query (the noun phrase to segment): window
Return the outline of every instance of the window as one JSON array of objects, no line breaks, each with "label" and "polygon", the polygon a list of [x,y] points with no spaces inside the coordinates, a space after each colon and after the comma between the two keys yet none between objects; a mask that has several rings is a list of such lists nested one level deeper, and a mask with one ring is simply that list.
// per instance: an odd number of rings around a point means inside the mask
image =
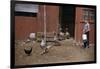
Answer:
[{"label": "window", "polygon": [[95,14],[94,10],[90,10],[90,19],[93,20],[95,19]]},{"label": "window", "polygon": [[82,17],[83,21],[86,20],[94,20],[95,18],[94,19],[95,15],[94,10],[89,8],[85,8],[84,10],[83,8],[83,19]]}]

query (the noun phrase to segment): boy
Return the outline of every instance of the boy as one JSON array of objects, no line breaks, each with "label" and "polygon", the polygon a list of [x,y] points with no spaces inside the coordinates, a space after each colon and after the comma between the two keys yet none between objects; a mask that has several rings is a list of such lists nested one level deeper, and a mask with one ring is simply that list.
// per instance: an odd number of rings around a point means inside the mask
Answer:
[{"label": "boy", "polygon": [[89,38],[90,26],[89,22],[86,20],[85,20],[84,24],[83,31],[87,36],[87,46],[89,49]]}]

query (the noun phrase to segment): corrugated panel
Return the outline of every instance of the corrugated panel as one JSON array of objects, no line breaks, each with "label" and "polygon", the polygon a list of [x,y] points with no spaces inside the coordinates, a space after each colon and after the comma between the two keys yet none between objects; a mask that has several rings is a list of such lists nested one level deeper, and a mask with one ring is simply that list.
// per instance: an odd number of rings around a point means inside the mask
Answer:
[{"label": "corrugated panel", "polygon": [[38,5],[36,4],[16,4],[15,7],[15,11],[22,12],[29,12],[34,13],[38,13]]}]

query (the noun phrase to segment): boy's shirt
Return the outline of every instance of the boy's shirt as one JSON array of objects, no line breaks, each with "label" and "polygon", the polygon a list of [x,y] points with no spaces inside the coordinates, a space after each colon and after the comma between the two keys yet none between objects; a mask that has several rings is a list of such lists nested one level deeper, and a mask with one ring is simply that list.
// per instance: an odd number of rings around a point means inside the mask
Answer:
[{"label": "boy's shirt", "polygon": [[85,33],[89,31],[90,31],[90,27],[89,23],[85,23],[87,24],[84,24],[83,29],[84,34]]}]

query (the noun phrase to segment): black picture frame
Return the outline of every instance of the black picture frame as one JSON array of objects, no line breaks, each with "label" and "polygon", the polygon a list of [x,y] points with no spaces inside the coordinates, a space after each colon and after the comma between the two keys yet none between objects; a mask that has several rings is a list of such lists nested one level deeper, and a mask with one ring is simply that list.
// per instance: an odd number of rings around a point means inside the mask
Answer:
[{"label": "black picture frame", "polygon": [[[10,43],[11,41],[10,45],[11,43],[10,50],[11,48],[10,54],[11,52],[11,60],[10,67],[13,68],[26,68],[31,67],[29,68],[34,67],[40,67],[49,66],[53,66],[68,65],[72,65],[85,64],[89,64],[96,63],[96,6],[94,5],[87,5],[73,4],[68,4],[64,3],[66,4],[62,3],[56,3],[42,2],[28,1],[11,1],[11,30],[10,28],[11,32],[11,37],[10,35],[11,38]],[[95,45],[94,50],[94,60],[93,61],[79,62],[75,62],[63,63],[59,63],[45,64],[39,64],[25,65],[15,65],[15,16],[14,18],[15,14],[15,5],[16,3],[27,4],[34,4],[45,5],[43,4],[48,5],[54,5],[59,6],[57,5],[64,6],[72,6],[77,7],[75,6],[80,7],[84,7],[89,8],[89,7],[94,9],[95,11],[95,17],[94,15],[95,20],[94,23],[95,21],[94,28],[95,30],[94,35],[95,33],[94,39],[95,37],[94,42]],[[32,14],[28,15],[26,16],[31,16]],[[32,15],[36,16],[36,12],[35,14]],[[19,13],[18,15],[20,15]]]}]

